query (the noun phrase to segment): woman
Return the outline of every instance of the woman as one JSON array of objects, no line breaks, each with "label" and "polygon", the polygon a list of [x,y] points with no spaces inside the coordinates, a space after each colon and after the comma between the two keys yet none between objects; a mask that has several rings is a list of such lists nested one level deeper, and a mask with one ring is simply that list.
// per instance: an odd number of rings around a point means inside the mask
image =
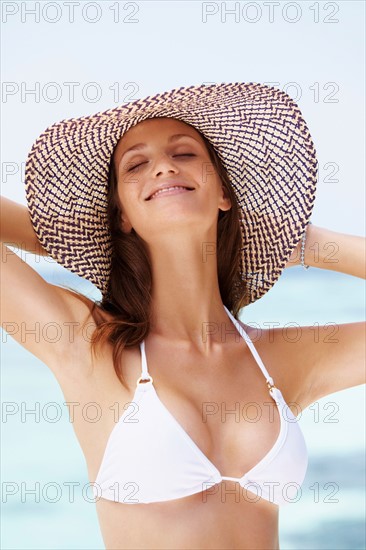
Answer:
[{"label": "woman", "polygon": [[[301,327],[301,337],[295,344],[282,337],[281,329],[257,331],[235,319],[240,309],[264,295],[273,286],[285,266],[300,264],[333,269],[364,278],[363,239],[331,232],[308,224],[314,200],[317,165],[312,141],[296,104],[285,94],[265,85],[237,83],[177,89],[90,117],[64,121],[46,130],[32,148],[26,167],[26,188],[31,224],[24,210],[5,200],[2,240],[29,249],[36,244],[66,267],[92,281],[103,293],[99,305],[71,291],[48,283],[8,250],[2,278],[3,322],[54,323],[63,328],[58,342],[18,341],[51,368],[68,402],[78,402],[82,405],[73,411],[74,429],[85,456],[106,548],[254,548],[278,549],[278,507],[292,501],[306,474],[307,458],[305,443],[295,416],[323,396],[364,382],[362,347],[364,322],[339,325],[336,345],[314,340],[312,327]],[[312,260],[311,248],[317,242],[321,251],[330,239],[339,243],[338,264]],[[102,413],[98,422],[87,422],[81,413],[83,405],[96,402]],[[255,423],[245,413],[251,403],[261,412]]]}]

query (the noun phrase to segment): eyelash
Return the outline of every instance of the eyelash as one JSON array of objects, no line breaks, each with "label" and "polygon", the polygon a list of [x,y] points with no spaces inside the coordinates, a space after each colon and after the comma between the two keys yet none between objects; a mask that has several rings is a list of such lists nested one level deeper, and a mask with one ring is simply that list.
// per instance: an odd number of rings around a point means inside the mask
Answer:
[{"label": "eyelash", "polygon": [[[193,157],[197,155],[193,154],[190,154],[186,153],[188,154],[181,154],[175,155],[172,157],[177,157],[184,156]],[[139,166],[145,163],[143,162],[137,164],[136,165],[131,167],[127,170],[128,172],[133,170]]]}]

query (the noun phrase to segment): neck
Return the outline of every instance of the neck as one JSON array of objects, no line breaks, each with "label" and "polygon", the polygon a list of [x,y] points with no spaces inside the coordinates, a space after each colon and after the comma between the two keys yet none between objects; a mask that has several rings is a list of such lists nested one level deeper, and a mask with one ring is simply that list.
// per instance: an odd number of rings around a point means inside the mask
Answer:
[{"label": "neck", "polygon": [[229,335],[237,331],[224,308],[219,289],[217,269],[217,259],[214,241],[210,243],[199,240],[192,241],[192,235],[180,239],[179,244],[160,240],[156,245],[149,243],[149,248],[152,267],[153,284],[151,308],[151,333],[175,343],[187,349],[195,349],[204,354],[210,354],[215,347],[228,341]]}]

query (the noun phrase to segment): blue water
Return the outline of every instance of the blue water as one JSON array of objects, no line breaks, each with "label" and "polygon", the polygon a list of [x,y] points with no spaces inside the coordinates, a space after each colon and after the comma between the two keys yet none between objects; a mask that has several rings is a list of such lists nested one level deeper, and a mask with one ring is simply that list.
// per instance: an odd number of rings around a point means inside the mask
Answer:
[{"label": "blue water", "polygon": [[[13,414],[2,415],[1,434],[2,521],[1,530],[1,548],[8,549],[67,550],[104,548],[90,488],[83,494],[83,487],[88,484],[86,465],[67,413],[63,395],[54,376],[46,366],[3,332],[2,336],[1,385],[2,408],[17,407]],[[299,500],[282,508],[280,512],[280,546],[282,550],[335,549],[357,550],[365,547],[365,473],[365,386],[359,386],[330,395],[303,411],[299,423],[304,433],[309,453],[309,466]],[[241,318],[247,324],[257,324],[265,327],[268,322],[279,323],[282,327],[291,322],[305,325],[362,321],[365,316],[365,282],[357,278],[319,269],[302,270],[301,266],[285,270],[276,284],[261,300],[242,311]],[[89,284],[60,268],[44,271],[44,278],[55,284],[68,284],[96,299],[100,294]],[[76,484],[74,498],[70,497],[72,483]],[[30,409],[36,410],[35,414],[25,414]]]}]

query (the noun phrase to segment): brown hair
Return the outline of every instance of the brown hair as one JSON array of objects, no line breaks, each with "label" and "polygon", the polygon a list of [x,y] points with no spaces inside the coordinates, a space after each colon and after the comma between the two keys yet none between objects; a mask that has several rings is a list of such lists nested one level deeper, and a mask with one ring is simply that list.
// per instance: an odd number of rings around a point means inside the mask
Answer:
[{"label": "brown hair", "polygon": [[[121,368],[121,358],[124,347],[136,346],[148,335],[150,326],[150,311],[152,280],[152,272],[148,251],[144,242],[133,229],[128,234],[123,232],[120,225],[121,207],[118,195],[113,153],[109,168],[107,206],[107,216],[112,242],[112,259],[108,293],[101,301],[94,303],[91,312],[97,324],[96,328],[91,337],[92,350],[95,351],[96,344],[102,344],[107,340],[113,344],[113,362],[116,373],[122,385],[126,387]],[[219,287],[222,301],[236,318],[240,309],[248,303],[247,296],[243,291],[243,282],[240,277],[241,233],[239,220],[240,212],[234,191],[229,180],[227,173],[210,142],[201,134],[206,146],[211,160],[230,198],[232,207],[226,211],[219,210],[217,232],[217,262]],[[110,320],[103,319],[103,311],[112,314],[108,316]],[[98,305],[99,311],[95,311]]]}]

